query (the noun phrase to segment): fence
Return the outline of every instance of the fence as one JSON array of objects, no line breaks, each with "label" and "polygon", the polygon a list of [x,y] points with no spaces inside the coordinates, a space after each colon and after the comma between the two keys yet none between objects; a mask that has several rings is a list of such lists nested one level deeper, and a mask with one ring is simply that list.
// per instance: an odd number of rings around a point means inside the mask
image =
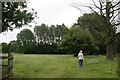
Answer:
[{"label": "fence", "polygon": [[[9,53],[8,52],[8,56],[0,56],[0,60],[2,61],[2,64],[0,64],[0,68],[2,72],[1,71],[2,75],[2,78],[9,77],[13,75],[13,71],[12,73],[13,67],[13,55]],[[6,63],[4,62],[6,59],[7,62]]]}]

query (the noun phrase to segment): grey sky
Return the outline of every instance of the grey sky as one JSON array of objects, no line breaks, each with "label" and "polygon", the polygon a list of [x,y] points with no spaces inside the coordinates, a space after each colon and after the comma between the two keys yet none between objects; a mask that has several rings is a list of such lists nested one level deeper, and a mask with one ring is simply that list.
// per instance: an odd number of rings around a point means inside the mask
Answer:
[{"label": "grey sky", "polygon": [[[70,5],[74,3],[85,4],[91,1],[92,0],[84,0],[86,1],[80,0],[37,0],[35,1],[31,0],[31,2],[30,6],[34,8],[38,11],[38,15],[40,16],[40,19],[37,20],[38,24],[44,23],[49,25],[54,24],[60,24],[64,23],[69,26],[76,22],[76,19],[81,15],[80,12],[80,11]],[[33,5],[34,4],[36,5]]]},{"label": "grey sky", "polygon": [[[38,14],[38,17],[41,17],[35,21],[39,24],[37,25],[42,25],[40,24],[44,23],[50,26],[50,25],[54,24],[52,25],[60,24],[64,23],[66,26],[70,26],[75,23],[76,23],[76,22],[78,18],[78,17],[82,15],[80,11],[70,5],[72,5],[74,3],[80,4],[81,6],[83,5],[87,5],[91,3],[91,0],[28,0],[30,3],[27,5],[31,8],[34,8],[36,12],[37,10]],[[34,26],[32,27],[25,27],[24,25],[24,27],[20,29],[16,29],[12,32],[9,31],[9,32],[4,33],[0,34],[0,43],[2,42],[6,42],[8,43],[13,40],[16,40],[17,33],[19,33],[22,29],[27,28],[32,30],[33,31]],[[88,12],[89,11],[85,8],[83,8],[84,10]]]},{"label": "grey sky", "polygon": [[[54,24],[52,25],[60,24],[64,23],[66,26],[70,26],[76,22],[79,16],[81,16],[81,15],[80,11],[75,8],[71,6],[71,4],[76,3],[82,4],[86,4],[92,0],[83,0],[85,1],[81,0],[29,0],[30,3],[27,5],[31,8],[34,8],[36,12],[37,10],[38,14],[38,15],[40,18],[35,21],[39,24],[37,25],[42,25],[40,24],[44,23],[50,26],[50,25]],[[16,40],[17,33],[19,33],[22,29],[27,28],[32,30],[33,31],[34,26],[32,27],[25,27],[24,25],[24,27],[20,29],[16,29],[12,32],[9,31],[9,32],[4,33],[0,34],[0,43],[2,42],[6,42],[8,43],[13,40]]]}]

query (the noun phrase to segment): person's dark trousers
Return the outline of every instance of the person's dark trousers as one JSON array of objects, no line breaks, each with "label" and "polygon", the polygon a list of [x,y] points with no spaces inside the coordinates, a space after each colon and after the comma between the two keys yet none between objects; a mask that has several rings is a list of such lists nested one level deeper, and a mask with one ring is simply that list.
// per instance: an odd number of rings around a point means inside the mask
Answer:
[{"label": "person's dark trousers", "polygon": [[79,64],[81,68],[83,64],[83,60],[79,60]]}]

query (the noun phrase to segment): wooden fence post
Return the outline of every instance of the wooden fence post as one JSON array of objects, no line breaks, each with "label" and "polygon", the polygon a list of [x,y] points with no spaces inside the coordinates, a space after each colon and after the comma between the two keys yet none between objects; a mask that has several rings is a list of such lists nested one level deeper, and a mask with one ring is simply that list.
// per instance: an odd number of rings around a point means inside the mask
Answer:
[{"label": "wooden fence post", "polygon": [[11,53],[8,57],[8,76],[12,76],[13,74],[13,55]]},{"label": "wooden fence post", "polygon": [[8,60],[8,76],[12,76],[13,74],[13,70],[12,72],[13,68],[13,55],[11,53],[11,46],[9,42],[9,47]]}]

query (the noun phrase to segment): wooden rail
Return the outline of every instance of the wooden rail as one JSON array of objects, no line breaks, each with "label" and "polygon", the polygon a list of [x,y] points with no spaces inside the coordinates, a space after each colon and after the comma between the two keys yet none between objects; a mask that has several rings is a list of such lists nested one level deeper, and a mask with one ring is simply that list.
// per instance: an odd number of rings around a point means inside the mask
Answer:
[{"label": "wooden rail", "polygon": [[13,56],[7,57],[9,56],[0,56],[0,59],[13,59]]},{"label": "wooden rail", "polygon": [[7,55],[9,56],[0,56],[0,59],[3,59],[1,60],[6,59],[8,60],[8,63],[4,65],[5,64],[1,64],[0,66],[0,70],[2,67],[2,78],[9,77],[13,75],[13,70],[12,72],[13,68],[13,58],[14,58],[12,54]]}]

